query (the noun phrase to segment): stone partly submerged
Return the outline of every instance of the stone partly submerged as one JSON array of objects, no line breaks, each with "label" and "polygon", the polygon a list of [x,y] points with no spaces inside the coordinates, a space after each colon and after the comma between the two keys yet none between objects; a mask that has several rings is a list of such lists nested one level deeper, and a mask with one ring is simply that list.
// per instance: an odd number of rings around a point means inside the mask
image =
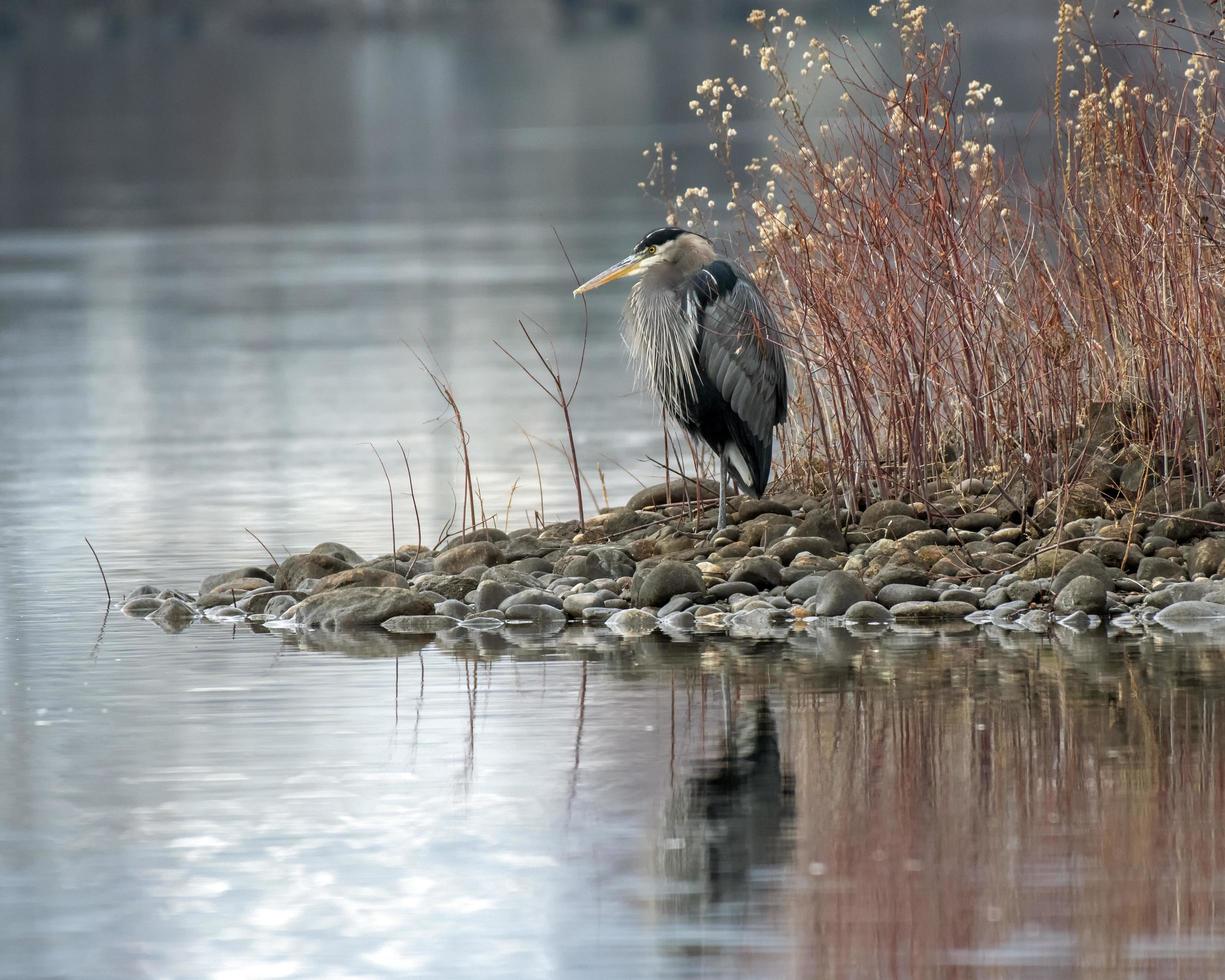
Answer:
[{"label": "stone partly submerged", "polygon": [[1026,495],[1011,483],[1006,495],[986,479],[933,489],[927,501],[879,500],[852,515],[810,495],[782,494],[762,500],[730,499],[733,524],[713,531],[714,486],[678,484],[645,488],[623,507],[606,509],[581,528],[573,521],[512,531],[484,528],[454,536],[437,550],[415,544],[369,559],[342,543],[329,541],[272,565],[237,565],[202,580],[196,594],[144,585],[125,596],[122,611],[176,633],[202,622],[250,623],[295,630],[369,630],[429,637],[505,631],[508,637],[548,636],[568,626],[627,636],[723,633],[750,642],[768,642],[806,628],[923,630],[973,627],[1004,631],[1173,630],[1225,634],[1225,505],[1198,495],[1194,506],[1159,514],[1129,507],[1122,495],[1102,486],[1075,485],[1066,494]]}]

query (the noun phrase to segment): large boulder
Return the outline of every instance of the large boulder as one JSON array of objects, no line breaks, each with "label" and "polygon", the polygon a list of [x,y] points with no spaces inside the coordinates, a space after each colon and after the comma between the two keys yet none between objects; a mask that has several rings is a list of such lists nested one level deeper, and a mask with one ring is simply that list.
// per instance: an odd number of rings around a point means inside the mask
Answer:
[{"label": "large boulder", "polygon": [[273,581],[278,590],[295,590],[302,582],[313,579],[321,579],[338,572],[347,570],[351,567],[348,562],[327,554],[306,553],[292,555],[281,562],[277,568]]},{"label": "large boulder", "polygon": [[488,541],[474,541],[457,545],[448,548],[434,558],[434,570],[439,573],[451,575],[457,574],[473,566],[491,567],[500,564],[505,560],[503,550],[497,545]]},{"label": "large boulder", "polygon": [[856,603],[872,599],[872,595],[861,581],[849,573],[841,570],[835,570],[825,573],[820,579],[816,592],[804,605],[816,616],[838,616],[843,614]]},{"label": "large boulder", "polygon": [[360,567],[337,572],[318,580],[311,592],[316,594],[339,588],[347,588],[359,586],[401,588],[408,588],[409,584],[403,575],[398,575],[388,571],[367,567]]},{"label": "large boulder", "polygon": [[394,617],[403,616],[429,615],[433,613],[433,602],[413,590],[400,588],[359,587],[332,590],[310,596],[290,608],[284,615],[300,625],[312,628],[341,629],[375,627]]},{"label": "large boulder", "polygon": [[663,560],[652,566],[638,568],[633,577],[631,594],[634,605],[660,607],[675,595],[704,591],[702,576],[697,568],[684,562],[669,560]]}]

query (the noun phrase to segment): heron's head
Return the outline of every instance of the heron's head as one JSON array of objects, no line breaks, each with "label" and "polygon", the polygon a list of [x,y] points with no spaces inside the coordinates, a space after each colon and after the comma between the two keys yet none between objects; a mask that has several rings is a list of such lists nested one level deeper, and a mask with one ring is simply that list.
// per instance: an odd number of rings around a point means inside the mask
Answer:
[{"label": "heron's head", "polygon": [[696,253],[713,254],[708,240],[694,232],[671,226],[667,226],[652,231],[643,237],[628,256],[585,282],[573,291],[578,296],[615,280],[644,273],[652,267],[665,263],[675,264],[688,262]]}]

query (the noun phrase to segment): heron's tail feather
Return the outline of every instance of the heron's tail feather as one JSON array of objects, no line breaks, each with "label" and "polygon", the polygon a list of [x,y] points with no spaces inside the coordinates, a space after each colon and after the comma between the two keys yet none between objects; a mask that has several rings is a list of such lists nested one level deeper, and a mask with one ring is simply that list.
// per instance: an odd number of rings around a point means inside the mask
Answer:
[{"label": "heron's tail feather", "polygon": [[753,445],[746,447],[735,441],[730,441],[724,446],[723,455],[727,462],[729,470],[739,490],[756,498],[760,497],[764,491],[768,481],[772,454],[772,439],[770,444],[762,445],[752,440]]}]

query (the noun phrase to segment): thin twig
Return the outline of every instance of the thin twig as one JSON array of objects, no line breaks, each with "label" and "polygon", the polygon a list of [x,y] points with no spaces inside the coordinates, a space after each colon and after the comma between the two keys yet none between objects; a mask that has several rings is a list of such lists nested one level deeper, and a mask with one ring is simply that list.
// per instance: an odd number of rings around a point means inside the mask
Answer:
[{"label": "thin twig", "polygon": [[243,530],[254,539],[268,555],[272,561],[275,568],[279,568],[279,563],[271,551],[262,540],[249,529],[244,527]]},{"label": "thin twig", "polygon": [[96,551],[86,536],[84,539],[94,557],[103,581],[107,597],[107,604],[108,610],[112,601],[112,597],[107,578]]},{"label": "thin twig", "polygon": [[373,443],[367,443],[374,453],[384,474],[388,489],[389,497],[391,533],[392,548],[391,553],[393,574],[398,573],[394,505],[394,492],[388,471],[377,449]]}]

